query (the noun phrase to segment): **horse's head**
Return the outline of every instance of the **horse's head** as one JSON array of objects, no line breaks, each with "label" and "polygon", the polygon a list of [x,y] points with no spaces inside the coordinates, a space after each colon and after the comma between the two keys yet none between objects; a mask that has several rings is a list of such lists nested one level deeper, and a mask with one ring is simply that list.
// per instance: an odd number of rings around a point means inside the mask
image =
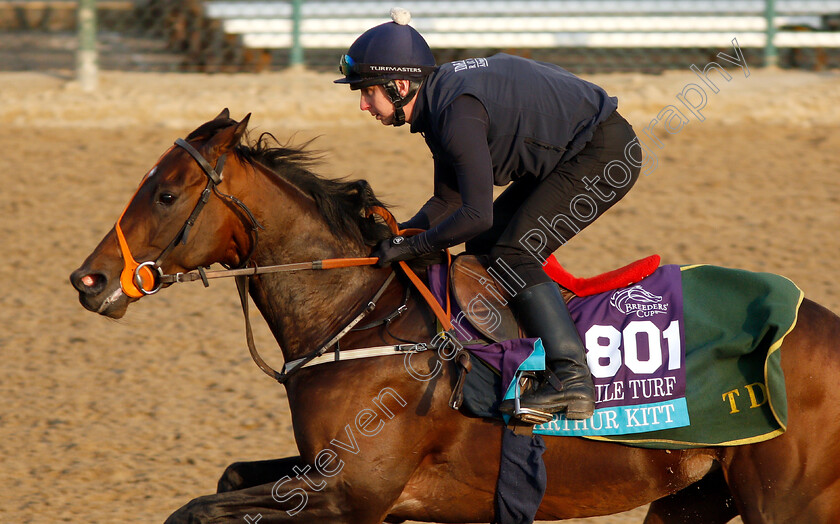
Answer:
[{"label": "horse's head", "polygon": [[130,303],[159,289],[161,274],[185,271],[219,262],[232,265],[243,263],[252,247],[250,229],[243,226],[243,212],[230,200],[220,198],[230,184],[223,174],[223,165],[227,156],[239,143],[247,127],[248,116],[240,122],[232,121],[226,108],[219,116],[196,129],[184,141],[180,140],[164,154],[144,178],[115,225],[81,266],[69,278],[78,291],[82,305],[89,310],[114,318],[122,317]]}]

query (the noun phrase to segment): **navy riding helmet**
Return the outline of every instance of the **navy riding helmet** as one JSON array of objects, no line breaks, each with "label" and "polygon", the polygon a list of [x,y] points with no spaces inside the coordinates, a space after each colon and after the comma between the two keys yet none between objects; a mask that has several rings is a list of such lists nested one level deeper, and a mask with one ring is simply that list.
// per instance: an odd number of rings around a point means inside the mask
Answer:
[{"label": "navy riding helmet", "polygon": [[[434,57],[424,38],[412,27],[407,25],[410,20],[410,13],[404,9],[394,8],[391,12],[392,21],[373,27],[361,35],[350,47],[346,54],[341,57],[339,69],[344,76],[334,83],[349,84],[351,89],[355,90],[374,85],[382,85],[395,107],[394,127],[405,124],[404,106],[413,98],[424,78],[433,72],[436,66]],[[405,79],[410,81],[409,91],[404,97],[400,95],[394,80]]]}]

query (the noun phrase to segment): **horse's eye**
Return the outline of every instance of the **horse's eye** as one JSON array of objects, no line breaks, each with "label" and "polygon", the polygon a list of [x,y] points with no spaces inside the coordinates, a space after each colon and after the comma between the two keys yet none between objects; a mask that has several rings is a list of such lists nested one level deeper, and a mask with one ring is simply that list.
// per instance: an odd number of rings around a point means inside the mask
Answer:
[{"label": "horse's eye", "polygon": [[159,203],[165,206],[170,206],[175,202],[176,198],[174,194],[167,192],[162,192],[158,197],[158,203]]}]

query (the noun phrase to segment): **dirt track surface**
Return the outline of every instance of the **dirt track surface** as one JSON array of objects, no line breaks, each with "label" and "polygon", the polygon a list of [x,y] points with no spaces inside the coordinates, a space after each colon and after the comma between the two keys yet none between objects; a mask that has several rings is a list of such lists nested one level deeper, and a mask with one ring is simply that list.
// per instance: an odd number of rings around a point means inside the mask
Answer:
[{"label": "dirt track surface", "polygon": [[[431,159],[421,137],[385,127],[358,111],[358,97],[331,83],[332,75],[282,73],[230,76],[171,75],[103,73],[98,93],[87,94],[66,79],[34,74],[0,74],[0,143],[5,156],[0,203],[0,237],[7,249],[0,270],[0,348],[3,364],[0,374],[0,455],[4,460],[0,522],[157,523],[191,498],[214,491],[217,478],[229,462],[296,455],[285,392],[253,366],[246,349],[233,282],[176,286],[132,306],[124,320],[110,321],[83,310],[67,279],[113,224],[144,173],[171,143],[228,106],[236,119],[253,112],[252,127],[298,143],[318,135],[317,147],[327,151],[321,174],[367,178],[400,218],[409,217],[431,192]],[[840,75],[752,71],[748,78],[736,69],[716,94],[709,94],[702,121],[694,116],[678,135],[664,136],[656,170],[640,180],[628,197],[557,253],[569,270],[587,277],[653,253],[661,253],[664,263],[705,263],[784,274],[795,281],[811,299],[840,312],[840,242],[836,239],[840,218]],[[660,76],[624,75],[590,77],[620,99],[620,110],[640,132],[687,84],[699,81],[688,71]],[[283,362],[264,326],[258,324],[257,343],[275,368]],[[602,523],[642,522],[644,509],[617,516],[584,521]]]}]

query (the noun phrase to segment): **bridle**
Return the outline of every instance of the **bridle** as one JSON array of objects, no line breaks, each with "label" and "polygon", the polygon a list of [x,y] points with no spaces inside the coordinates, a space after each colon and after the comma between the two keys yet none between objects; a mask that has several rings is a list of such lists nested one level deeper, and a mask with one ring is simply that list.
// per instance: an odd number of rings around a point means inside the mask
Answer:
[{"label": "bridle", "polygon": [[[184,149],[192,156],[202,169],[208,180],[194,208],[178,232],[155,260],[137,263],[131,253],[120,225],[121,220],[134,198],[131,199],[115,225],[118,242],[124,262],[124,267],[120,277],[120,284],[124,293],[129,297],[136,298],[157,293],[164,284],[193,281],[201,279],[206,287],[210,278],[235,277],[246,324],[246,337],[252,359],[262,371],[282,384],[294,373],[305,367],[319,362],[328,349],[335,346],[335,361],[339,360],[338,341],[371,312],[397,274],[393,270],[359,313],[342,328],[316,349],[293,361],[284,363],[282,372],[276,371],[261,358],[255,344],[250,321],[247,296],[250,276],[259,274],[307,270],[316,270],[373,265],[379,260],[375,257],[329,259],[269,266],[248,266],[251,256],[256,248],[258,231],[263,228],[246,205],[238,198],[220,192],[217,187],[220,183],[227,154],[220,155],[215,168],[188,142],[180,138],[162,155],[161,159],[176,146]],[[209,200],[211,193],[238,206],[250,223],[252,240],[249,252],[240,267],[208,272],[201,267],[194,271],[184,273],[164,274],[161,265],[165,257],[180,243],[186,244],[188,235],[198,216]],[[402,261],[398,263],[424,297],[448,334],[453,333],[447,296],[446,312],[439,306],[426,287]],[[399,344],[392,346],[384,346],[357,357],[376,356],[423,351],[428,347],[424,344]],[[394,234],[401,233],[392,214],[384,208],[375,207],[368,209],[368,215],[376,214],[383,218]],[[140,183],[139,191],[143,184],[154,172],[160,160]],[[404,310],[404,305],[398,308],[400,315]]]},{"label": "bridle", "polygon": [[269,273],[305,270],[314,270],[371,265],[377,262],[376,257],[332,259],[259,267],[244,267],[208,272],[201,268],[194,272],[165,274],[162,269],[162,260],[179,244],[185,244],[191,228],[214,192],[219,198],[232,202],[242,210],[250,225],[252,237],[250,252],[244,257],[242,267],[247,265],[256,247],[258,230],[263,228],[248,207],[238,198],[220,192],[217,186],[221,183],[226,154],[219,157],[214,168],[193,146],[180,137],[171,148],[165,152],[143,180],[139,187],[151,176],[162,159],[175,147],[180,147],[189,153],[202,169],[207,178],[206,184],[192,211],[178,232],[154,261],[137,262],[131,252],[121,227],[121,221],[134,197],[129,202],[115,226],[118,243],[124,262],[124,267],[120,276],[120,284],[123,291],[129,297],[136,298],[157,293],[164,284],[201,280],[208,286],[208,278],[235,277],[246,321],[246,335],[251,356],[260,369],[282,384],[289,375],[322,355],[375,308],[376,303],[394,279],[395,273],[391,273],[358,315],[316,350],[297,360],[284,364],[283,371],[279,372],[270,367],[260,356],[255,346],[249,317],[247,296],[248,278],[253,275]]},{"label": "bridle", "polygon": [[[222,173],[227,155],[223,154],[218,158],[215,168],[190,144],[186,140],[178,138],[173,146],[162,155],[161,159],[176,146],[183,148],[194,158],[207,177],[207,182],[191,213],[177,233],[154,261],[136,262],[129,248],[120,224],[123,217],[134,197],[130,201],[116,223],[115,228],[119,245],[124,262],[124,267],[119,279],[123,292],[132,299],[157,293],[167,281],[162,269],[162,262],[177,244],[186,244],[189,233],[199,215],[209,200],[212,192],[216,194],[220,199],[227,200],[240,208],[250,223],[252,239],[250,251],[244,259],[246,264],[256,246],[258,230],[263,229],[248,207],[238,198],[220,192],[217,187],[222,181]],[[154,172],[160,160],[142,180],[140,187]]]}]

